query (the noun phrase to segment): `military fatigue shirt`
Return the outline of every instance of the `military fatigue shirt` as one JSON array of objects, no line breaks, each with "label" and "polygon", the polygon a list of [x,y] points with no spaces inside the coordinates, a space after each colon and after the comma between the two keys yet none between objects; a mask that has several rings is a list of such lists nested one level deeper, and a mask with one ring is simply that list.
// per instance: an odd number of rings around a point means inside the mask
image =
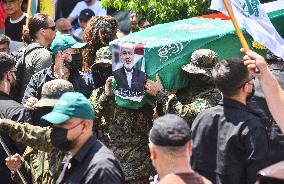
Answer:
[{"label": "military fatigue shirt", "polygon": [[216,89],[213,85],[211,86],[193,87],[193,86],[186,88],[178,90],[176,94],[171,93],[165,89],[160,90],[157,95],[157,99],[162,103],[164,113],[172,113],[180,115],[183,119],[184,118],[189,124],[190,127],[193,121],[199,113],[207,109],[216,105],[217,105],[221,98],[221,94],[218,89]]},{"label": "military fatigue shirt", "polygon": [[127,183],[147,183],[150,175],[153,173],[153,170],[148,149],[148,134],[152,125],[152,117],[153,111],[151,106],[146,105],[137,110],[129,109],[120,107],[115,104],[114,97],[106,96],[103,88],[95,89],[90,99],[89,99],[96,113],[97,118],[94,126],[100,140],[112,150],[119,161],[125,174]]},{"label": "military fatigue shirt", "polygon": [[[25,177],[28,181],[28,183],[39,184],[50,184],[55,182],[61,172],[63,165],[62,161],[65,153],[56,148],[51,145],[50,137],[51,127],[44,127],[34,126],[27,123],[21,124],[15,122],[10,120],[5,119],[0,125],[0,131],[7,133],[12,139],[16,141],[24,144],[30,146],[25,151],[23,155],[23,163],[20,171],[22,171]],[[13,173],[13,179],[19,183],[22,183],[20,179],[16,173]]]}]

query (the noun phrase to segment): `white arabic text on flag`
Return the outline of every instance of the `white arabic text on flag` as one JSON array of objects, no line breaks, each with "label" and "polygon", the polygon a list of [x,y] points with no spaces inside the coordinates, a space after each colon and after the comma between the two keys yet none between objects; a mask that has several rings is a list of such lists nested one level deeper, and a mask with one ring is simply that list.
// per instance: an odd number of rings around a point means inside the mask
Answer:
[{"label": "white arabic text on flag", "polygon": [[[272,24],[270,20],[264,10],[259,0],[228,0],[228,1],[232,8],[235,17],[240,26],[245,28],[248,33],[258,42],[265,46],[276,55],[284,59],[284,40],[278,33]],[[212,0],[210,9],[216,10],[221,12],[227,15],[227,11],[224,5],[223,0]]]}]

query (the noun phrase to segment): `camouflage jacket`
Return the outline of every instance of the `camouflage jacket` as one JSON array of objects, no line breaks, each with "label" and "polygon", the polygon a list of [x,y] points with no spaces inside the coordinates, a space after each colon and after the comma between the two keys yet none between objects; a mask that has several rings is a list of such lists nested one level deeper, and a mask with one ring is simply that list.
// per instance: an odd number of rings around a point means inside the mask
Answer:
[{"label": "camouflage jacket", "polygon": [[190,127],[193,121],[199,113],[207,109],[216,105],[217,105],[221,98],[221,94],[218,89],[217,89],[213,86],[207,87],[209,86],[206,87],[190,87],[178,90],[176,94],[171,93],[165,89],[160,90],[158,93],[157,97],[158,101],[162,103],[164,113],[172,113],[180,115],[183,119],[184,118],[189,124]]},{"label": "camouflage jacket", "polygon": [[153,109],[148,104],[137,110],[123,108],[116,105],[114,97],[106,96],[102,87],[95,90],[89,100],[91,103],[96,113],[95,129],[97,132],[97,136],[112,150],[119,161],[125,174],[127,183],[146,183],[153,170],[148,150],[148,134],[152,125],[152,119]]},{"label": "camouflage jacket", "polygon": [[[22,124],[9,120],[4,120],[0,125],[0,131],[6,132],[12,139],[16,141],[24,144],[29,146],[25,151],[22,157],[23,159],[22,166],[20,170],[24,175],[28,183],[37,184],[51,184],[55,182],[61,172],[63,166],[62,161],[65,153],[53,147],[50,140],[51,127],[44,127],[34,126],[30,124],[26,123]],[[22,183],[18,175],[14,172],[12,172],[12,179],[18,183]]]}]

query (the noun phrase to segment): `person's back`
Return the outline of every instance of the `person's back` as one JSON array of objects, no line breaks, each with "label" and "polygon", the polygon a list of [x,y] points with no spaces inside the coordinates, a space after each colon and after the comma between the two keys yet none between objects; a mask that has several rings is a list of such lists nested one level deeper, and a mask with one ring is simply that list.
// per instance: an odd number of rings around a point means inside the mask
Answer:
[{"label": "person's back", "polygon": [[32,75],[37,72],[43,69],[50,67],[52,64],[52,58],[50,53],[47,49],[53,40],[55,36],[55,24],[51,17],[47,16],[48,15],[38,13],[32,16],[29,21],[28,27],[29,31],[24,34],[25,39],[30,40],[33,42],[26,47],[31,47],[35,48],[25,55],[23,63],[24,63],[24,68],[21,81],[20,82],[20,86],[19,93],[17,98],[20,99],[23,97],[26,87],[29,82]]},{"label": "person's back", "polygon": [[161,184],[173,184],[171,183],[180,184],[213,184],[202,176],[192,170],[190,163],[191,150],[192,146],[190,129],[186,121],[177,115],[171,114],[167,114],[154,120],[152,129],[150,130],[149,139],[149,148],[151,156],[152,163],[161,179],[158,183]]},{"label": "person's back", "polygon": [[[205,111],[198,116],[194,121],[192,129],[193,145],[192,166],[194,170],[205,176],[210,180],[217,183],[237,183],[242,184],[247,183],[247,178],[243,173],[249,172],[253,176],[249,176],[255,178],[251,172],[245,170],[250,166],[245,164],[245,161],[250,162],[261,162],[265,157],[268,150],[267,136],[264,128],[261,124],[259,119],[252,114],[240,103],[228,99],[224,99],[218,105]],[[247,155],[253,148],[250,147],[248,140],[250,136],[254,136],[253,143],[258,143],[255,148],[256,153],[252,154],[252,159]]]},{"label": "person's back", "polygon": [[253,76],[249,74],[241,59],[242,58],[233,58],[222,61],[215,66],[212,73],[217,88],[223,93],[224,97],[218,105],[207,110],[198,115],[193,124],[192,129],[193,148],[192,161],[191,159],[192,166],[197,172],[206,177],[214,183],[221,184],[253,184],[256,179],[256,172],[266,166],[269,146],[268,139],[266,131],[259,118],[248,110],[246,104],[247,98],[251,96],[253,85]]},{"label": "person's back", "polygon": [[21,89],[21,93],[24,92],[32,76],[32,75],[41,70],[50,67],[52,64],[52,59],[50,55],[50,52],[38,43],[32,43],[26,47],[38,47],[38,48],[32,51],[27,55],[25,57],[25,61],[24,59],[25,64],[25,68],[23,77],[22,81],[23,83]]},{"label": "person's back", "polygon": [[[271,161],[271,164],[284,160],[284,136],[279,127],[276,123],[271,114],[268,108],[266,100],[260,85],[258,81],[255,81],[254,84],[255,88],[255,92],[253,97],[249,100],[248,105],[249,108],[254,112],[259,114],[264,121],[264,125],[266,128],[268,133],[270,144],[269,157]],[[284,70],[284,65],[283,61],[274,59],[268,59],[269,67],[271,72],[277,79],[281,87],[284,88],[284,76],[283,78]]]},{"label": "person's back", "polygon": [[193,173],[183,173],[169,174],[164,177],[158,184],[212,184],[211,182],[197,173],[195,172],[191,172]]}]

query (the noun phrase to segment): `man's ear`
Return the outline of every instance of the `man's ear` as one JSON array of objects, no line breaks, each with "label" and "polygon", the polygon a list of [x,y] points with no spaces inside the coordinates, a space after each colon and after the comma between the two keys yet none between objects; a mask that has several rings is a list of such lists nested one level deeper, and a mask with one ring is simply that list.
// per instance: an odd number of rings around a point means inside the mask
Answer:
[{"label": "man's ear", "polygon": [[15,78],[11,75],[14,75],[10,72],[7,72],[5,78],[6,76],[6,80],[10,82],[11,81]]},{"label": "man's ear", "polygon": [[246,93],[250,91],[249,90],[250,85],[251,84],[247,83],[243,86],[244,93],[245,91]]},{"label": "man's ear", "polygon": [[188,148],[187,147],[189,154],[190,158],[192,155],[192,140],[190,140],[186,143],[188,144],[187,146]]},{"label": "man's ear", "polygon": [[84,128],[83,131],[89,131],[87,130],[92,129],[92,126],[93,124],[91,120],[83,120],[82,125],[83,123]]},{"label": "man's ear", "polygon": [[151,143],[148,144],[148,145],[150,153],[150,159],[152,160],[156,160],[157,158],[157,154],[155,150],[154,145]]}]

